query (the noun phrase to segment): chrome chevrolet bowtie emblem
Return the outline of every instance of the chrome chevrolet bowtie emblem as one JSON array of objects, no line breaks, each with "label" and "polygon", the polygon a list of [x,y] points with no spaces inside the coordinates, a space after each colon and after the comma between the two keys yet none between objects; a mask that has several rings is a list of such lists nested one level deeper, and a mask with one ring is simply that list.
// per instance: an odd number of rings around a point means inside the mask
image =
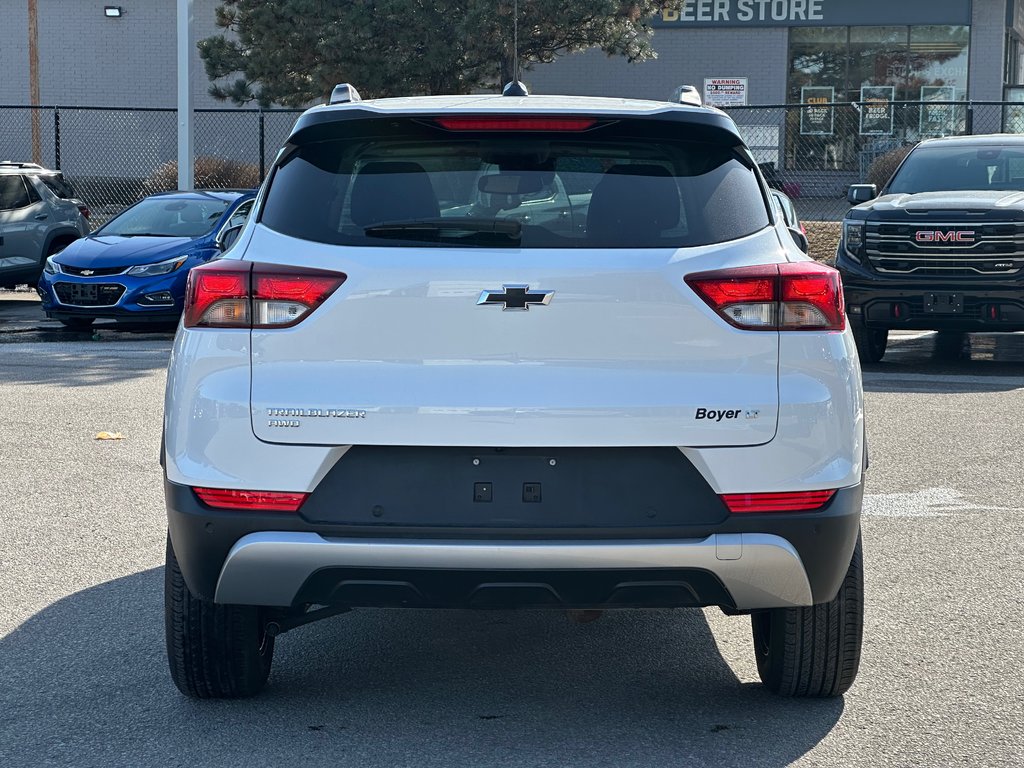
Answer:
[{"label": "chrome chevrolet bowtie emblem", "polygon": [[530,305],[549,305],[555,291],[530,291],[529,285],[519,284],[504,284],[502,291],[490,290],[483,290],[477,302],[478,305],[495,304],[503,304],[503,310],[528,310]]},{"label": "chrome chevrolet bowtie emblem", "polygon": [[91,276],[94,274],[94,270],[86,269],[84,269],[79,272],[83,276]]}]

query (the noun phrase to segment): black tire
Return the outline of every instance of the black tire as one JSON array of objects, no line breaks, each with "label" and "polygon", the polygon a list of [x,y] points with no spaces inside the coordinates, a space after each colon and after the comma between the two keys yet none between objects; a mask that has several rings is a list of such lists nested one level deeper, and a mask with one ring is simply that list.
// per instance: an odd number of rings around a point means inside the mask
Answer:
[{"label": "black tire", "polygon": [[801,608],[787,608],[756,612],[751,615],[754,646],[759,675],[767,688],[780,696],[795,697],[834,697],[844,694],[854,682],[860,662],[863,630],[863,567],[861,542],[859,537],[849,568],[836,597],[828,603]]},{"label": "black tire", "polygon": [[165,583],[165,625],[168,660],[172,679],[180,691],[187,696],[198,699],[247,697],[256,694],[264,687],[270,672],[274,648],[274,638],[267,633],[261,610],[257,607],[218,604],[195,597],[189,590],[183,578],[168,536],[166,552]]},{"label": "black tire", "polygon": [[888,329],[876,329],[867,327],[855,322],[851,324],[858,353],[862,363],[877,363],[881,361],[886,351],[888,338]]},{"label": "black tire", "polygon": [[96,318],[90,317],[75,317],[73,318],[66,318],[58,320],[60,323],[70,330],[78,330],[83,331],[89,329],[93,324]]}]

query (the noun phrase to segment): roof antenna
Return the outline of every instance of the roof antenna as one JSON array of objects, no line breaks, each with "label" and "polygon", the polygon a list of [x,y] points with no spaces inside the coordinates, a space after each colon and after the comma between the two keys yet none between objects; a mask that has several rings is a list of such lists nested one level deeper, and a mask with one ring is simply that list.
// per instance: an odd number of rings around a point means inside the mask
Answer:
[{"label": "roof antenna", "polygon": [[505,85],[502,91],[502,96],[514,96],[519,97],[528,96],[529,92],[524,83],[519,80],[519,74],[518,33],[518,0],[514,0],[514,46],[513,81]]}]

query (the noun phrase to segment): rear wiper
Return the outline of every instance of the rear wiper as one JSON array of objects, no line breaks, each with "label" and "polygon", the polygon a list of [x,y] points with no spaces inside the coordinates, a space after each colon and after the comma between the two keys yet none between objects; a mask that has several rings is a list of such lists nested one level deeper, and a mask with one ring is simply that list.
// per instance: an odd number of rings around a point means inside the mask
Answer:
[{"label": "rear wiper", "polygon": [[511,220],[488,220],[451,217],[453,218],[432,218],[378,223],[364,228],[364,234],[371,237],[387,237],[406,236],[417,233],[439,235],[446,232],[457,233],[479,233],[503,235],[509,238],[517,238],[521,235],[522,226],[520,222]]}]

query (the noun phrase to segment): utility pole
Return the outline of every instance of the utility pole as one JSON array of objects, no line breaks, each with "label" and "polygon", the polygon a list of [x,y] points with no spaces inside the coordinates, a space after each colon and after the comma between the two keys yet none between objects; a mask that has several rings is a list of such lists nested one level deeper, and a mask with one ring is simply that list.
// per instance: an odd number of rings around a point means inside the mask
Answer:
[{"label": "utility pole", "polygon": [[29,63],[29,90],[30,104],[31,144],[32,162],[42,164],[40,100],[38,38],[38,15],[37,0],[28,0],[28,41]]},{"label": "utility pole", "polygon": [[193,0],[177,0],[177,125],[178,147],[178,189],[183,190],[193,190],[194,184],[193,105],[191,87],[191,34],[193,10]]}]

